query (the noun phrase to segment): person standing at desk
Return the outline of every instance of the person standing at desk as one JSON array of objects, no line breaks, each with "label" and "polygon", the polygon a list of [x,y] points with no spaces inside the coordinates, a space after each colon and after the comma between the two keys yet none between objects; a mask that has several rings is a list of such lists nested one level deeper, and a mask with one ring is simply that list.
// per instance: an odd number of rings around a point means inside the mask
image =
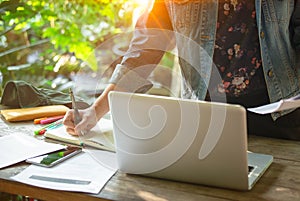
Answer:
[{"label": "person standing at desk", "polygon": [[[178,49],[180,66],[183,77],[182,97],[189,99],[220,101],[224,100],[229,103],[237,103],[249,108],[274,102],[300,94],[300,68],[297,64],[297,52],[293,41],[298,41],[297,32],[290,31],[290,24],[294,11],[294,1],[280,0],[269,1],[253,0],[210,0],[206,1],[194,0],[155,0],[151,11],[141,16],[137,22],[136,28],[127,53],[123,57],[121,63],[117,65],[111,78],[110,83],[103,93],[97,98],[90,108],[80,111],[83,120],[75,127],[73,120],[73,113],[71,109],[66,115],[64,121],[67,131],[71,134],[76,135],[82,130],[90,130],[103,115],[109,111],[108,98],[108,93],[113,90],[122,90],[134,92],[146,92],[151,85],[146,79],[155,66],[159,63],[165,51],[170,50],[170,44],[175,41]],[[288,139],[300,140],[300,109],[285,111],[268,115],[258,115],[251,113],[247,114],[248,133],[256,135]],[[214,65],[208,62],[199,69],[196,64],[202,56],[191,45],[195,43],[204,50],[210,59],[211,57]],[[220,76],[219,81],[213,78],[214,72]],[[165,34],[169,31],[176,34]]]}]

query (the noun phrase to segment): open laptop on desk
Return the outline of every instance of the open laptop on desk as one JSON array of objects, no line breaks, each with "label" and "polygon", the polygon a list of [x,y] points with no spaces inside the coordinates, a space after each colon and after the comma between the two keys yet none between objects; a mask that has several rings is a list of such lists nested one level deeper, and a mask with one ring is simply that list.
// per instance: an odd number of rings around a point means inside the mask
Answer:
[{"label": "open laptop on desk", "polygon": [[249,190],[270,165],[273,160],[272,156],[247,152],[247,138],[246,111],[242,106],[229,104],[190,100],[150,95],[119,92],[110,92],[109,97],[109,101],[113,123],[113,128],[116,146],[117,159],[119,164],[120,171],[128,173],[199,184],[242,190]]}]

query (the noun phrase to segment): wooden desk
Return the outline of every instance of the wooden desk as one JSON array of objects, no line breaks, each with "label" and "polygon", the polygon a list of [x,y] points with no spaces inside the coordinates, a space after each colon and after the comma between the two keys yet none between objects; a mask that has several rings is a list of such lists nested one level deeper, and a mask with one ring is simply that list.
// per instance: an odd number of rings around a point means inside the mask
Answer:
[{"label": "wooden desk", "polygon": [[[5,192],[15,194],[25,195],[39,199],[52,201],[85,200],[83,201],[92,200],[155,200],[161,201],[172,200],[203,200],[207,201],[234,200],[276,200],[280,201],[295,200],[300,200],[300,142],[281,140],[250,136],[249,139],[249,150],[255,152],[270,154],[274,156],[274,162],[250,192],[245,192],[216,188],[157,179],[123,174],[118,172],[106,185],[98,195],[51,190],[31,186],[13,181],[9,178],[18,173],[28,166],[22,163],[6,168],[0,170],[0,192]],[[4,130],[3,121],[0,125],[0,134]]]}]

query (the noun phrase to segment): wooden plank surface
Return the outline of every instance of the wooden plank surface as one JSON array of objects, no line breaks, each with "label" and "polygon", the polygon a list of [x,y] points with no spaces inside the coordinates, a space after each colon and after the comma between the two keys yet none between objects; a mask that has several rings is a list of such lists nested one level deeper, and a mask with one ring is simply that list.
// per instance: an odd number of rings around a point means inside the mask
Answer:
[{"label": "wooden plank surface", "polygon": [[164,180],[133,175],[129,175],[118,172],[106,185],[102,191],[98,195],[50,190],[51,189],[44,189],[12,181],[10,177],[17,174],[27,167],[27,164],[22,163],[6,168],[0,169],[0,191],[5,192],[30,196],[43,200],[55,201],[78,200],[154,200],[162,201],[169,200],[175,201],[178,200],[204,200],[213,201],[236,200],[269,200],[281,201],[294,200],[300,200],[300,142],[274,139],[251,136],[249,138],[249,150],[255,152],[270,154],[274,156],[274,162],[254,187],[251,191],[238,191],[204,186]]},{"label": "wooden plank surface", "polygon": [[108,183],[99,195],[91,195],[80,193],[62,192],[34,187],[16,182],[10,181],[7,177],[16,174],[27,166],[6,168],[6,171],[1,171],[1,178],[6,177],[0,181],[0,187],[1,191],[12,193],[28,195],[44,200],[70,200],[70,198],[77,200],[96,200],[95,197],[109,200],[209,200],[210,201],[219,200],[300,200],[300,178],[299,174],[300,170],[300,163],[294,161],[278,159],[275,159],[274,162],[268,170],[251,191],[247,192],[230,190],[218,188],[209,187],[178,182],[169,181],[132,175],[128,175],[121,173],[117,173]]}]

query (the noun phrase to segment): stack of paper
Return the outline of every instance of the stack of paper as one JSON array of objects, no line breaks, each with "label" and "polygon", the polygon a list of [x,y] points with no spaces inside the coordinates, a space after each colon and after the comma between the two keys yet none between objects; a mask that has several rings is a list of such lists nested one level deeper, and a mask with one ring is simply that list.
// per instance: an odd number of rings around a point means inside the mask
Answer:
[{"label": "stack of paper", "polygon": [[82,152],[82,153],[71,158],[51,168],[48,168],[32,165],[27,168],[23,171],[17,175],[12,177],[14,180],[31,185],[50,189],[68,191],[84,192],[89,193],[93,193],[97,194],[104,186],[115,173],[117,170],[117,165],[116,158],[114,153],[105,151],[97,150],[89,150],[89,153]]}]

